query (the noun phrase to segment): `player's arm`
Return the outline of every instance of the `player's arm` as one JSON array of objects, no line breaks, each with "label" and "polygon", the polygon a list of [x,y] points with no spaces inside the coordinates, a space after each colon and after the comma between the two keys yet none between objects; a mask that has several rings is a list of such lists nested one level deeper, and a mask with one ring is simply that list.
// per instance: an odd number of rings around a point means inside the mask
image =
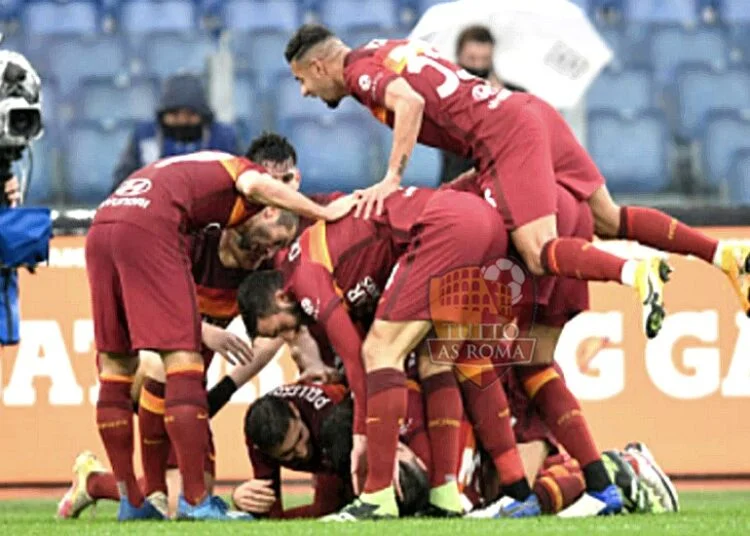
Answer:
[{"label": "player's arm", "polygon": [[320,321],[333,348],[340,357],[344,365],[345,373],[351,390],[354,396],[354,413],[353,434],[365,434],[366,404],[366,387],[364,366],[361,355],[362,339],[359,333],[342,303],[338,301],[332,305],[331,310]]},{"label": "player's arm", "polygon": [[253,202],[265,205],[269,205],[292,211],[301,216],[313,219],[321,219],[329,221],[333,221],[342,217],[347,214],[353,205],[350,198],[343,198],[337,202],[325,206],[321,206],[282,182],[274,179],[269,175],[256,170],[247,170],[238,177],[236,183],[236,189],[248,199]]},{"label": "player's arm", "polygon": [[248,440],[248,452],[253,470],[254,479],[243,482],[232,491],[232,501],[237,509],[257,515],[272,517],[280,517],[283,511],[281,498],[280,469],[278,462],[254,448]]},{"label": "player's arm", "polygon": [[319,381],[325,383],[329,383],[340,381],[340,376],[336,370],[328,366],[323,362],[318,344],[312,336],[306,327],[302,327],[291,349],[291,355],[297,366],[301,374],[300,381]]},{"label": "player's arm", "polygon": [[394,113],[393,139],[385,181],[392,181],[398,187],[409,160],[417,143],[417,139],[422,125],[425,102],[424,98],[412,88],[404,78],[395,78],[387,86],[385,90],[384,101],[386,108]]}]

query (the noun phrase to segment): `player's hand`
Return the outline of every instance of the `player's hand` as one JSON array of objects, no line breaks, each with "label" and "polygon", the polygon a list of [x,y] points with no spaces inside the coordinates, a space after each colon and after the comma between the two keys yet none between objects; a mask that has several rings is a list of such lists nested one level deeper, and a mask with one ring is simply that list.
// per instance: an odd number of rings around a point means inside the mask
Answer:
[{"label": "player's hand", "polygon": [[322,366],[312,366],[307,368],[300,376],[299,381],[326,383],[338,383],[342,380],[341,375],[336,369],[324,365]]},{"label": "player's hand", "polygon": [[355,217],[360,218],[369,219],[374,207],[376,215],[381,215],[383,210],[384,201],[388,196],[399,188],[401,177],[392,173],[388,173],[382,181],[366,189],[354,191],[354,195],[357,199],[358,203],[355,212]]},{"label": "player's hand", "polygon": [[228,362],[233,365],[248,364],[253,360],[253,353],[252,349],[248,343],[240,337],[221,328],[204,323],[202,326],[202,341],[208,348],[218,353]]},{"label": "player's hand", "polygon": [[254,479],[249,481],[244,482],[233,491],[232,498],[234,503],[237,508],[243,511],[252,513],[261,514],[269,512],[276,501],[276,495],[273,489],[272,480],[266,480]]},{"label": "player's hand", "polygon": [[18,206],[21,200],[20,184],[17,178],[14,176],[8,180],[4,184],[4,193],[9,206],[12,208]]},{"label": "player's hand", "polygon": [[327,221],[335,221],[344,217],[354,208],[357,203],[357,199],[352,195],[348,195],[339,198],[333,201],[324,207],[324,219]]},{"label": "player's hand", "polygon": [[359,434],[353,434],[353,446],[351,454],[351,467],[352,485],[355,496],[360,495],[363,489],[367,473],[367,461],[366,457],[367,451],[367,439],[365,435]]}]

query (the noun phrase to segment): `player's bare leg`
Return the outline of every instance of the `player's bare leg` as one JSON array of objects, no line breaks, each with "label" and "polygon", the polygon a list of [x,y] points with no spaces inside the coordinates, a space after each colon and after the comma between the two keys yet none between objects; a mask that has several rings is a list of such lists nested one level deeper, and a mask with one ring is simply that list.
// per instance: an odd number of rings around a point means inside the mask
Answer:
[{"label": "player's bare leg", "polygon": [[555,216],[549,215],[520,226],[511,232],[511,238],[530,271],[536,275],[548,274],[581,279],[589,281],[605,281],[618,282],[636,289],[643,307],[644,330],[649,338],[655,337],[661,328],[665,314],[663,296],[663,287],[671,271],[666,262],[660,259],[636,260],[626,260],[596,248],[590,242],[580,238],[558,237]]},{"label": "player's bare leg", "polygon": [[357,500],[325,519],[331,521],[353,521],[393,517],[398,517],[398,509],[393,481],[399,430],[407,412],[407,390],[404,364],[407,356],[428,333],[432,325],[429,321],[391,322],[376,319],[363,342],[362,351],[367,378],[367,415],[366,424],[367,446],[367,476],[364,486],[364,491]]},{"label": "player's bare leg", "polygon": [[746,288],[743,284],[746,274],[750,273],[750,242],[714,239],[658,210],[651,208],[632,206],[621,207],[615,203],[606,187],[602,186],[588,199],[595,221],[595,234],[601,238],[617,238],[634,240],[641,244],[667,252],[694,256],[717,267],[727,275],[740,299],[741,305],[746,314],[750,313],[750,302]]},{"label": "player's bare leg", "polygon": [[461,515],[463,511],[458,484],[457,472],[460,459],[460,436],[463,407],[460,392],[453,369],[452,363],[441,363],[431,358],[426,344],[422,344],[418,349],[417,355],[420,381],[425,405],[426,423],[431,450],[430,491],[430,505],[424,515],[432,517],[453,517]]}]

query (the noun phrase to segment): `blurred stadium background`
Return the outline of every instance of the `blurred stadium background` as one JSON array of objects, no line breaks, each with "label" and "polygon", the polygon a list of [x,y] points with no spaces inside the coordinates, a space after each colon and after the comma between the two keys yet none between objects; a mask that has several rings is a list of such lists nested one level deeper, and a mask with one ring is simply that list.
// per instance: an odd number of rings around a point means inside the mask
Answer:
[{"label": "blurred stadium background", "polygon": [[[371,120],[361,120],[367,111],[347,100],[340,111],[330,112],[319,102],[303,103],[281,53],[291,32],[303,21],[318,20],[333,27],[349,44],[361,44],[373,37],[405,37],[431,0],[3,0],[0,4],[0,23],[7,38],[3,46],[26,53],[44,79],[46,135],[37,145],[35,171],[29,202],[64,207],[92,207],[105,198],[111,187],[112,170],[135,121],[152,118],[163,78],[180,71],[202,72],[209,88],[224,88],[209,94],[219,119],[235,123],[245,143],[266,128],[288,134],[299,149],[306,191],[349,189],[369,184],[379,176],[389,147],[388,132]],[[750,3],[746,0],[573,0],[588,13],[617,58],[599,77],[586,97],[584,141],[616,194],[662,205],[750,203]],[[439,174],[439,153],[421,147],[406,174],[412,184],[435,185]],[[206,69],[211,56],[219,58],[232,69]]]}]

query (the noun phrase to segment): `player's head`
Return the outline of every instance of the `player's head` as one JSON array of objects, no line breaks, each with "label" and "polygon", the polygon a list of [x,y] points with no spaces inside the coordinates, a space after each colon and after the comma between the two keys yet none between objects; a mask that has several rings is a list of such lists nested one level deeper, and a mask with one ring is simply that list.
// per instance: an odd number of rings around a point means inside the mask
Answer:
[{"label": "player's head", "polygon": [[[350,399],[345,402],[338,404],[330,413],[321,425],[319,442],[321,454],[330,461],[335,472],[348,480],[350,473],[350,457],[352,446],[353,403]],[[397,497],[400,515],[404,517],[413,515],[427,506],[429,494],[429,479],[425,470],[421,466],[421,462],[410,448],[402,443],[398,443],[397,460],[399,464],[399,482],[402,493],[402,497]]]},{"label": "player's head", "polygon": [[481,78],[487,79],[493,71],[493,57],[495,42],[493,35],[487,27],[479,25],[466,27],[460,34],[457,41],[456,50],[457,61],[459,65],[472,74]]},{"label": "player's head", "polygon": [[300,174],[297,168],[297,155],[293,146],[286,137],[270,132],[265,132],[253,140],[245,155],[250,160],[262,166],[275,178],[299,191],[300,183]]},{"label": "player's head", "polygon": [[237,228],[225,229],[222,233],[219,250],[220,259],[223,265],[229,268],[240,268],[246,270],[255,270],[265,261],[271,260],[280,250],[288,246],[294,240],[299,224],[299,219],[297,215],[291,212],[273,207],[266,207]]},{"label": "player's head", "polygon": [[331,108],[337,107],[342,98],[347,95],[344,77],[344,59],[350,49],[326,27],[315,24],[305,24],[299,28],[286,45],[285,56],[294,76],[300,84],[302,95],[320,98]]},{"label": "player's head", "polygon": [[283,277],[280,271],[273,270],[261,270],[249,274],[241,284],[238,291],[238,302],[241,315],[248,335],[251,339],[258,336],[272,338],[281,337],[289,341],[295,339],[302,323],[302,310],[298,303],[289,296],[283,289]]},{"label": "player's head", "polygon": [[269,456],[281,462],[307,461],[313,456],[314,452],[309,429],[301,418],[297,408],[284,399],[268,395],[261,398],[250,406],[246,414],[244,427],[245,435],[251,440],[253,445]]}]

